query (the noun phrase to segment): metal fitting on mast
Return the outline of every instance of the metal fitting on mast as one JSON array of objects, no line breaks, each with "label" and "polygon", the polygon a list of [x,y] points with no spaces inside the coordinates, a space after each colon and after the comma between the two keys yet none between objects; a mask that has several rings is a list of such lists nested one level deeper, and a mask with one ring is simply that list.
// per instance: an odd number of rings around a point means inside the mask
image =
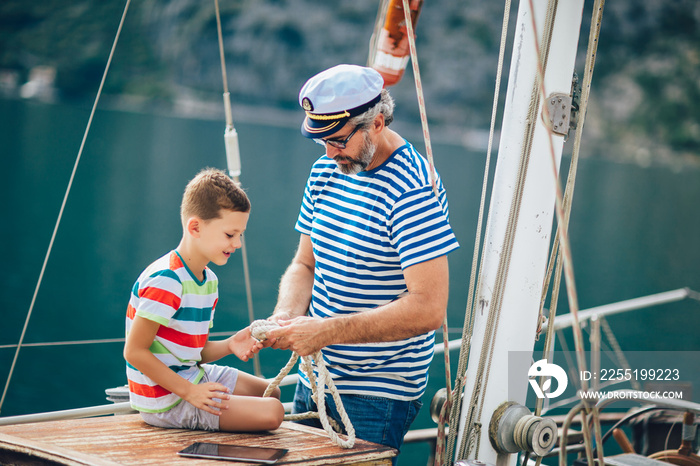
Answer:
[{"label": "metal fitting on mast", "polygon": [[558,436],[556,423],[551,419],[534,416],[527,407],[518,404],[514,402],[503,402],[494,413],[489,426],[489,438],[494,449],[500,453],[510,454],[525,451],[532,453],[537,456],[543,456],[553,449]]},{"label": "metal fitting on mast", "polygon": [[545,102],[546,110],[543,109],[542,116],[544,123],[550,128],[553,133],[564,136],[567,141],[571,130],[575,131],[578,123],[578,114],[580,106],[581,89],[578,77],[575,72],[572,79],[571,94],[559,93],[554,93],[550,94]]}]

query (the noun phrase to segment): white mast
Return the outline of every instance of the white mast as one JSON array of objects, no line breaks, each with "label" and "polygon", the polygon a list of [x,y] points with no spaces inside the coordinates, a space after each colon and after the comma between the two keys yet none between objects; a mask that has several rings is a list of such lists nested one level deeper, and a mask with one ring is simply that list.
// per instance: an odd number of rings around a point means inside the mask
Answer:
[{"label": "white mast", "polygon": [[[489,425],[496,409],[506,401],[525,405],[528,386],[527,375],[529,360],[514,372],[515,367],[509,367],[509,353],[532,354],[543,284],[551,239],[556,190],[549,133],[543,121],[542,105],[553,100],[560,106],[550,111],[558,111],[562,105],[569,105],[565,112],[567,118],[571,107],[566,98],[570,95],[584,0],[569,0],[562,2],[539,0],[522,0],[519,6],[498,157],[484,241],[483,260],[475,302],[474,328],[469,356],[458,438],[458,445],[466,433],[475,437],[466,459],[474,459],[490,464],[515,465],[516,455],[496,452],[489,439]],[[544,60],[544,88],[548,98],[542,98],[538,77],[536,37]],[[558,171],[564,140],[564,135],[552,134],[554,157]],[[497,312],[500,307],[500,315],[492,338],[488,337],[488,314]],[[470,408],[477,378],[481,381],[476,404]],[[533,96],[539,99],[536,112],[532,114],[531,104]],[[554,18],[548,20],[548,9],[554,3]],[[533,31],[533,14],[530,4],[534,5],[534,15],[537,31]],[[552,95],[557,93],[564,95],[562,103]],[[552,25],[551,36],[546,32],[548,23]],[[475,422],[481,425],[480,429],[473,429]]]}]

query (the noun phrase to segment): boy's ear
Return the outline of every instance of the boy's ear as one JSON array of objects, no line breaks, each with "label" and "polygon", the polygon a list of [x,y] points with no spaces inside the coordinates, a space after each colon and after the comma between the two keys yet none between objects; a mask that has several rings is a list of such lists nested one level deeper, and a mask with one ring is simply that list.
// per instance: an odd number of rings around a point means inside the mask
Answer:
[{"label": "boy's ear", "polygon": [[186,232],[197,239],[200,235],[201,220],[196,217],[191,217],[187,220],[186,227]]}]

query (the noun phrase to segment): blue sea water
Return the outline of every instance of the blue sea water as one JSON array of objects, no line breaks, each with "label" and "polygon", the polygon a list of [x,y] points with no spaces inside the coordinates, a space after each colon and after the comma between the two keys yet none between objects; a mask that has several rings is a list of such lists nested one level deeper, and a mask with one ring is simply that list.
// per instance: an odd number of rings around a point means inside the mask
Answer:
[{"label": "blue sea water", "polygon": [[[225,168],[222,122],[100,109],[87,140],[24,339],[25,344],[122,338],[128,293],[139,272],[154,259],[176,246],[180,238],[179,203],[186,182],[205,166]],[[570,228],[577,291],[581,309],[684,287],[700,291],[700,169],[689,167],[676,172],[665,167],[642,167],[591,156],[580,162]],[[5,382],[19,340],[88,117],[88,108],[0,99],[0,146],[3,169],[0,240],[4,247],[1,261],[4,278],[0,283],[0,381]],[[241,180],[254,205],[246,234],[255,318],[267,318],[275,304],[278,281],[292,257],[299,237],[293,228],[310,165],[320,155],[318,146],[300,136],[296,120],[286,127],[238,122],[243,168]],[[27,346],[21,350],[1,415],[6,416],[105,404],[104,390],[126,383],[121,341],[116,343]],[[450,255],[450,301],[448,311],[450,338],[458,338],[463,324],[485,155],[433,140],[436,164],[448,191],[452,226],[463,247]],[[623,349],[647,352],[700,352],[700,304],[684,301],[608,318]],[[221,294],[214,331],[234,331],[248,324],[242,264],[239,253],[225,267],[216,267]],[[444,360],[436,356],[423,408],[414,428],[434,427],[427,410],[434,392],[445,385]],[[273,378],[288,359],[288,354],[267,349],[260,354],[264,376]],[[399,465],[426,464],[428,445],[405,446]],[[404,132],[397,126],[402,135],[422,148],[420,132]],[[230,358],[223,361],[252,373],[253,365]],[[559,313],[567,312],[565,293],[561,293]],[[453,375],[458,355],[452,354]]]}]

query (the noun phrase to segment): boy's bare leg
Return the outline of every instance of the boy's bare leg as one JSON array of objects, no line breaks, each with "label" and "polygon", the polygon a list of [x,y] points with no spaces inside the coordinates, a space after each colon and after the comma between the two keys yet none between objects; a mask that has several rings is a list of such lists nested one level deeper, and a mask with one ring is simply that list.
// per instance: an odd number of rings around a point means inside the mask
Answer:
[{"label": "boy's bare leg", "polygon": [[261,397],[268,385],[268,381],[240,371],[238,375],[235,389],[229,400],[225,401],[229,408],[221,411],[220,422],[220,431],[249,431],[274,430],[279,427],[284,417],[284,408],[279,400],[280,392],[278,387],[270,397],[262,398]]},{"label": "boy's bare leg", "polygon": [[[261,397],[264,393],[268,386],[268,380],[263,379],[241,371],[239,371],[235,389],[234,390],[233,395],[249,396],[254,396]],[[280,389],[276,388],[271,395],[271,397],[279,399],[280,397]]]}]

